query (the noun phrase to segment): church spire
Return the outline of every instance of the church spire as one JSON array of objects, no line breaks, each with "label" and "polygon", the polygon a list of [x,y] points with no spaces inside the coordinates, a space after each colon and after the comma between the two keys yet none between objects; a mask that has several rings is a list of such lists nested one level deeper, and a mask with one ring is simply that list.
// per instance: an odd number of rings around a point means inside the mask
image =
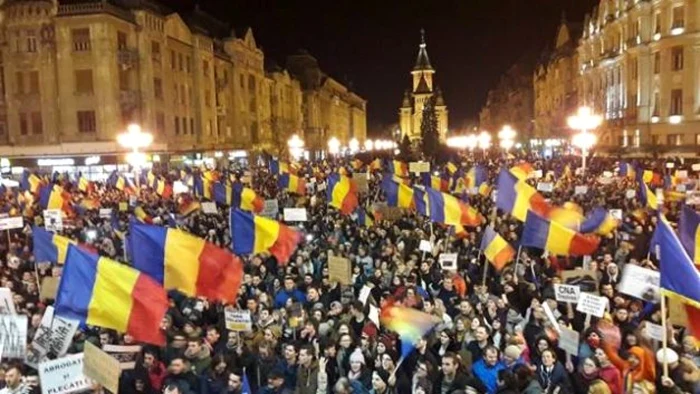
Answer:
[{"label": "church spire", "polygon": [[430,63],[426,48],[425,35],[425,29],[420,29],[421,37],[421,42],[419,46],[419,51],[414,69],[414,71],[421,70],[432,70],[432,67]]}]

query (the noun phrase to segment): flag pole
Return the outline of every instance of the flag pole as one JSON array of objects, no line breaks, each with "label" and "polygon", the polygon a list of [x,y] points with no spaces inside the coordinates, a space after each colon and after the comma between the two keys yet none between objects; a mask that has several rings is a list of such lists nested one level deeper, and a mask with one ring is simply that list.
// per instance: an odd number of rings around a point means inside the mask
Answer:
[{"label": "flag pole", "polygon": [[519,245],[518,247],[515,265],[514,266],[514,274],[517,279],[518,276],[518,269],[520,261],[520,257],[522,245]]},{"label": "flag pole", "polygon": [[662,293],[661,298],[661,303],[662,325],[662,338],[663,360],[662,359],[663,367],[663,377],[668,378],[668,363],[667,358],[668,352],[667,347],[668,337],[666,309],[666,298]]}]

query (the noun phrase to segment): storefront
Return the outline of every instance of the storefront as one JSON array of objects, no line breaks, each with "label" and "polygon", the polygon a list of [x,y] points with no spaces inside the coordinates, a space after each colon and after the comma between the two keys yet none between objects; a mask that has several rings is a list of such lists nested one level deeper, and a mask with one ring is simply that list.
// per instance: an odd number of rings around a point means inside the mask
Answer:
[{"label": "storefront", "polygon": [[[105,181],[114,170],[127,174],[132,169],[129,165],[125,163],[123,155],[93,155],[91,156],[77,156],[34,158],[25,157],[19,158],[4,158],[0,159],[0,171],[4,177],[9,177],[19,180],[26,169],[37,172],[41,174],[52,174],[56,172],[69,175],[75,177],[79,174],[92,181]],[[150,168],[151,164],[151,159],[146,166]]]}]

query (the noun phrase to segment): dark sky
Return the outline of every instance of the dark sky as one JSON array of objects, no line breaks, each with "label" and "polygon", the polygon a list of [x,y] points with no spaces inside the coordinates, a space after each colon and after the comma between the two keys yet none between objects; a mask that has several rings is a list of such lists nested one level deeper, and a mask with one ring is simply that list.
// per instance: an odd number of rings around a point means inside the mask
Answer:
[{"label": "dark sky", "polygon": [[[598,0],[278,0],[198,0],[200,7],[221,19],[233,23],[238,32],[246,26],[252,26],[258,45],[262,46],[266,57],[283,66],[287,55],[304,48],[317,58],[323,71],[341,81],[351,80],[355,91],[368,100],[368,126],[371,133],[379,126],[397,122],[397,113],[404,90],[410,87],[410,74],[418,49],[420,27],[425,28],[429,55],[436,72],[436,83],[442,87],[450,115],[450,128],[460,127],[465,119],[476,118],[488,91],[508,67],[528,52],[540,53],[545,46],[552,44],[563,10],[571,22],[581,23],[585,13],[592,9]],[[177,4],[178,8],[191,7],[196,0],[164,0],[170,4]]]}]

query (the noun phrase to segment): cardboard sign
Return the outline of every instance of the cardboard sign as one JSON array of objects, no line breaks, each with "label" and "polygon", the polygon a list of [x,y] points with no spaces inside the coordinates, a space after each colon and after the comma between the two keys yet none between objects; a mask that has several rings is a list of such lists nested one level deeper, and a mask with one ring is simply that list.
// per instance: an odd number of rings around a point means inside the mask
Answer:
[{"label": "cardboard sign", "polygon": [[307,210],[304,208],[284,208],[283,212],[284,214],[284,221],[289,222],[305,222],[308,220],[307,215]]},{"label": "cardboard sign", "polygon": [[566,270],[561,272],[562,283],[564,284],[578,286],[580,291],[580,292],[597,293],[598,287],[598,276],[596,271],[588,270]]},{"label": "cardboard sign", "polygon": [[247,332],[252,331],[252,322],[251,315],[249,310],[225,310],[225,320],[226,328],[231,331],[236,331]]},{"label": "cardboard sign", "polygon": [[588,191],[588,186],[576,186],[575,189],[575,195],[585,195]]},{"label": "cardboard sign", "polygon": [[608,299],[605,297],[601,297],[588,293],[581,293],[577,306],[576,310],[583,313],[592,315],[598,317],[602,317],[605,311],[608,304]]},{"label": "cardboard sign", "polygon": [[686,170],[677,170],[675,176],[682,179],[687,179],[688,177],[688,171]]},{"label": "cardboard sign", "polygon": [[397,221],[403,217],[403,212],[401,208],[395,207],[391,207],[384,205],[378,207],[377,211],[381,220],[392,221]]},{"label": "cardboard sign", "polygon": [[20,228],[24,228],[24,220],[22,216],[17,217],[10,217],[0,218],[0,230],[8,230]]},{"label": "cardboard sign", "polygon": [[554,284],[555,296],[557,302],[573,303],[577,303],[580,295],[580,291],[579,286],[572,285],[558,284]]},{"label": "cardboard sign", "polygon": [[11,290],[8,288],[0,288],[0,315],[14,315],[16,312]]},{"label": "cardboard sign", "polygon": [[553,183],[547,182],[538,182],[537,186],[537,190],[543,192],[552,192],[553,190]]},{"label": "cardboard sign", "polygon": [[580,336],[579,332],[570,329],[565,327],[560,327],[558,344],[559,348],[563,350],[572,356],[578,356],[578,349]]},{"label": "cardboard sign", "polygon": [[127,202],[120,202],[119,205],[119,211],[122,212],[127,212],[129,206]]},{"label": "cardboard sign", "polygon": [[61,278],[53,277],[45,277],[42,281],[40,295],[40,299],[45,300],[55,300],[57,294],[58,286]]},{"label": "cardboard sign", "polygon": [[410,162],[409,165],[409,172],[416,173],[423,173],[430,172],[430,163],[428,162]]},{"label": "cardboard sign", "polygon": [[51,327],[54,315],[54,309],[52,306],[48,306],[45,311],[39,326],[36,330],[30,346],[37,350],[40,355],[46,355],[50,349]]},{"label": "cardboard sign", "polygon": [[142,350],[142,346],[138,345],[112,345],[108,344],[103,346],[102,350],[120,362],[121,371],[135,369],[137,359]]},{"label": "cardboard sign", "polygon": [[620,209],[611,209],[610,208],[609,213],[614,219],[619,220],[621,221],[623,218],[623,211]]},{"label": "cardboard sign", "polygon": [[647,321],[645,324],[645,332],[649,338],[661,341],[663,340],[663,326],[661,325],[655,324]]},{"label": "cardboard sign", "polygon": [[202,202],[201,205],[202,212],[206,214],[216,214],[218,213],[217,209],[216,204],[215,202]]},{"label": "cardboard sign", "polygon": [[458,253],[441,253],[439,257],[439,262],[443,270],[457,271],[457,263]]},{"label": "cardboard sign", "polygon": [[265,200],[264,204],[264,208],[260,214],[263,216],[274,219],[276,218],[279,212],[279,208],[278,201],[277,199],[268,199],[270,200]]},{"label": "cardboard sign", "polygon": [[84,355],[83,372],[85,376],[95,381],[101,385],[106,389],[114,393],[118,393],[119,381],[121,373],[121,367],[119,361],[112,357],[89,341],[85,341],[84,350]]},{"label": "cardboard sign", "polygon": [[83,374],[84,358],[83,353],[66,356],[59,359],[46,361],[39,364],[39,375],[41,383],[42,394],[65,394],[88,390],[91,386],[92,382]]},{"label": "cardboard sign", "polygon": [[371,288],[364,284],[360,291],[358,296],[358,300],[364,304],[362,305],[365,305],[371,293]]},{"label": "cardboard sign", "polygon": [[[138,203],[138,197],[134,195],[130,195],[129,197],[128,206],[135,207]],[[125,212],[128,208],[128,207],[124,209]],[[121,207],[121,203],[120,206],[120,211],[122,210]]]},{"label": "cardboard sign", "polygon": [[432,251],[432,246],[429,240],[421,240],[419,246],[419,250],[424,252],[431,253]]},{"label": "cardboard sign", "polygon": [[342,257],[333,256],[328,258],[329,278],[330,281],[336,281],[341,284],[346,285],[352,285],[352,266],[350,260]]},{"label": "cardboard sign", "polygon": [[543,171],[541,170],[537,170],[532,172],[532,178],[537,179],[539,179],[543,177]]},{"label": "cardboard sign", "polygon": [[377,328],[381,328],[380,321],[379,317],[380,315],[380,310],[379,308],[375,306],[370,304],[369,310],[368,317],[376,326]]},{"label": "cardboard sign", "polygon": [[625,197],[628,199],[634,199],[636,196],[636,190],[632,189],[628,189],[627,191],[626,189]]},{"label": "cardboard sign", "polygon": [[353,180],[356,185],[356,189],[358,193],[367,193],[369,190],[368,180],[365,173],[360,173],[358,177],[353,176],[352,180]]},{"label": "cardboard sign", "polygon": [[619,292],[647,301],[658,303],[660,300],[660,272],[638,266],[631,264],[627,264],[624,269],[621,280],[617,288]]},{"label": "cardboard sign", "polygon": [[3,351],[3,359],[13,358],[24,359],[26,353],[28,320],[26,315],[0,315],[0,343],[2,343]]},{"label": "cardboard sign", "polygon": [[102,218],[106,219],[110,219],[112,215],[112,209],[110,208],[101,208],[99,211],[99,217]]},{"label": "cardboard sign", "polygon": [[61,209],[48,209],[43,211],[45,229],[52,232],[63,231],[63,217]]}]

